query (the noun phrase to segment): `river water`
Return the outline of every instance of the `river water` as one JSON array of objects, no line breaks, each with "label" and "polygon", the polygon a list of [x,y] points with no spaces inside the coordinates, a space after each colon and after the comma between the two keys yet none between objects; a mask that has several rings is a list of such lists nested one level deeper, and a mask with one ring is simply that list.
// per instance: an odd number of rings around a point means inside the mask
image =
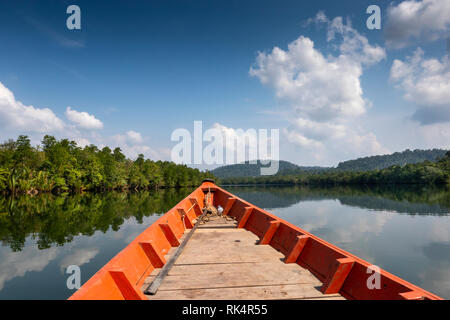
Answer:
[{"label": "river water", "polygon": [[[230,192],[404,279],[450,300],[450,190],[445,188],[404,187],[350,188],[344,187],[322,188],[290,187],[224,187]],[[34,197],[0,198],[0,299],[66,299],[74,292],[66,286],[67,277],[66,268],[70,265],[78,265],[81,269],[81,283],[85,282],[99,269],[157,218],[190,193],[193,189],[171,189],[154,192],[91,194],[54,196],[46,194]]]}]

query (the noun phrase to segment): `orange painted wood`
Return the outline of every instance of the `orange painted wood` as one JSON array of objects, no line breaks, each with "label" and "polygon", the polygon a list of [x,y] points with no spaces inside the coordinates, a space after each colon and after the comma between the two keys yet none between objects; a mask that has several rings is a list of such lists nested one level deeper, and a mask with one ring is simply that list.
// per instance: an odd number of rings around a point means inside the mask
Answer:
[{"label": "orange painted wood", "polygon": [[325,294],[338,293],[351,270],[355,261],[354,259],[350,258],[342,258],[336,260],[336,263],[332,267],[332,272],[327,278],[321,288],[321,292]]},{"label": "orange painted wood", "polygon": [[69,300],[124,300],[123,294],[121,292],[109,272],[102,268],[86,283],[69,298]]},{"label": "orange painted wood", "polygon": [[[205,194],[210,188],[214,195],[215,204],[226,208],[230,198],[234,199],[232,207],[227,214],[235,217],[241,217],[237,227],[245,228],[261,238],[266,235],[268,221],[278,220],[283,223],[271,239],[269,244],[286,255],[285,262],[295,261],[306,268],[324,283],[322,287],[325,292],[337,291],[344,297],[350,299],[407,299],[420,298],[434,300],[442,300],[442,298],[410,283],[384,270],[380,269],[381,282],[385,285],[379,290],[371,290],[366,287],[366,280],[371,275],[366,272],[372,264],[292,224],[282,220],[270,213],[257,207],[217,186],[210,181],[206,181],[187,197],[161,217],[114,257],[68,299],[74,300],[89,299],[131,299],[136,297],[126,284],[124,276],[133,288],[139,287],[141,281],[157,267],[163,265],[165,261],[164,256],[172,246],[159,224],[169,224],[178,240],[185,231],[185,225],[189,228],[196,217],[197,212],[191,209],[186,216],[186,221],[182,221],[179,209],[187,210],[192,207],[192,199],[197,199],[198,205],[193,207],[199,208],[203,205]],[[114,274],[114,280],[110,271],[122,270],[123,274]],[[116,287],[118,282],[125,294]]]},{"label": "orange painted wood", "polygon": [[236,198],[234,197],[229,197],[227,201],[226,205],[222,214],[224,215],[228,215],[228,214],[233,206],[236,200]]},{"label": "orange painted wood", "polygon": [[156,268],[160,268],[166,263],[165,259],[163,255],[154,244],[154,243],[151,239],[150,241],[140,242],[139,243],[142,248],[149,259],[150,263]]},{"label": "orange painted wood", "polygon": [[202,210],[196,198],[189,198],[190,201],[192,206],[192,209],[197,217],[201,215],[202,214]]},{"label": "orange painted wood", "polygon": [[408,291],[410,292],[405,292],[398,294],[400,295],[402,299],[407,300],[424,300],[424,297],[422,293],[417,291]]},{"label": "orange painted wood", "polygon": [[[163,223],[169,224],[177,239],[180,239],[183,235],[185,231],[185,228],[183,222],[180,217],[180,215],[177,211],[173,209],[161,217],[163,218],[154,223]],[[150,239],[152,238],[151,236]]]},{"label": "orange painted wood", "polygon": [[310,237],[306,235],[298,235],[296,241],[292,247],[290,251],[286,256],[285,260],[283,261],[286,263],[292,263],[296,262],[307,242]]},{"label": "orange painted wood", "polygon": [[120,291],[122,295],[124,300],[147,300],[145,296],[130,283],[130,282],[123,271],[119,270],[110,270],[109,273],[115,283],[117,287]]},{"label": "orange painted wood", "polygon": [[237,227],[240,228],[244,228],[253,210],[253,207],[245,207],[245,210],[243,215],[239,222]]},{"label": "orange painted wood", "polygon": [[159,225],[165,236],[167,240],[168,240],[172,247],[177,247],[181,244],[180,243],[174,232],[168,223],[161,223]]},{"label": "orange painted wood", "polygon": [[212,194],[218,190],[220,188],[218,187],[214,184],[212,184],[211,187],[202,187],[201,185],[201,191],[202,189],[203,193],[208,193],[206,192],[211,191]]},{"label": "orange painted wood", "polygon": [[188,229],[192,229],[194,225],[193,224],[192,222],[187,215],[185,217],[184,215],[184,220],[186,228]]},{"label": "orange painted wood", "polygon": [[192,229],[193,227],[193,223],[189,215],[184,209],[180,208],[179,207],[178,211],[184,222],[186,228],[188,229]]},{"label": "orange painted wood", "polygon": [[[192,222],[194,220],[198,217],[197,213],[195,209],[196,205],[193,206],[191,205],[186,208],[185,207],[186,216],[188,216],[190,221]],[[185,202],[188,203],[188,202],[189,201]]]},{"label": "orange painted wood", "polygon": [[263,237],[260,241],[259,244],[263,245],[265,244],[269,244],[275,233],[280,225],[280,221],[271,221],[269,226],[266,232]]}]

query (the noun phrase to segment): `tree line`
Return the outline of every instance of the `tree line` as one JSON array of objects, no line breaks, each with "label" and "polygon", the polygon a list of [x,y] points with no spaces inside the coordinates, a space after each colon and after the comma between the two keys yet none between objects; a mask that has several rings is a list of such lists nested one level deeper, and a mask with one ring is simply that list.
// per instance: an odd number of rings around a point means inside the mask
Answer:
[{"label": "tree line", "polygon": [[317,172],[326,170],[331,169],[327,167],[311,166],[299,166],[290,162],[282,160],[278,161],[272,160],[269,165],[261,163],[261,160],[257,160],[254,164],[248,161],[241,163],[230,165],[222,166],[212,170],[211,171],[215,176],[220,178],[241,177],[255,177],[261,175],[261,168],[278,165],[278,170],[277,175],[296,174],[304,172]]},{"label": "tree line", "polygon": [[[283,160],[271,162],[278,162],[279,171],[275,174],[278,176],[289,176],[300,175],[306,173],[313,174],[318,173],[322,173],[326,171],[368,171],[387,168],[395,165],[400,166],[427,161],[434,161],[445,156],[447,150],[441,149],[419,150],[420,149],[412,150],[408,149],[402,152],[396,152],[391,154],[372,156],[366,157],[340,162],[337,167],[301,166]],[[268,166],[262,164],[259,159],[256,163],[247,162],[231,165],[226,165],[210,171],[218,178],[253,177],[261,176],[260,169]]]},{"label": "tree line", "polygon": [[134,160],[128,159],[119,147],[112,150],[108,147],[100,149],[92,144],[82,148],[73,141],[66,139],[59,140],[52,136],[46,135],[39,146],[32,146],[27,136],[21,134],[16,141],[12,139],[0,144],[0,193],[18,194],[22,193],[35,194],[41,192],[70,192],[116,190],[137,190],[176,187],[197,186],[206,178],[215,178],[211,173],[166,161],[154,161],[147,159],[141,154]]},{"label": "tree line", "polygon": [[221,184],[257,184],[268,185],[272,184],[295,185],[368,185],[391,184],[417,184],[440,185],[450,184],[450,151],[447,151],[443,157],[436,161],[426,161],[419,163],[402,165],[396,165],[386,168],[367,171],[344,171],[337,169],[322,172],[281,175],[253,177],[241,177],[225,178],[221,179]]},{"label": "tree line", "polygon": [[367,171],[387,168],[396,165],[402,166],[407,164],[418,163],[426,161],[434,161],[445,156],[447,151],[442,149],[420,150],[419,149],[413,150],[408,149],[402,152],[396,152],[392,154],[372,156],[345,161],[338,164],[337,169],[348,171]]}]

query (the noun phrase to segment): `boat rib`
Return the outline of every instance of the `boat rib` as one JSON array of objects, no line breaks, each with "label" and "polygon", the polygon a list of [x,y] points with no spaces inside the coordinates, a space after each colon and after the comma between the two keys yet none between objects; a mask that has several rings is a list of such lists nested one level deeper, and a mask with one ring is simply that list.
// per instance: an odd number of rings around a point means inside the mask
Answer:
[{"label": "boat rib", "polygon": [[[112,259],[68,299],[73,300],[85,299],[118,300],[164,300],[187,299],[199,300],[284,299],[340,299],[369,300],[373,299],[398,300],[441,300],[441,298],[361,259],[319,238],[220,188],[211,181],[205,182],[150,226]],[[196,225],[205,208],[205,198],[210,200],[214,206],[223,208],[222,215],[211,217],[208,222]],[[369,282],[375,271],[379,271],[380,286],[374,288]],[[157,289],[151,294],[145,293],[156,277],[158,281]],[[186,239],[188,234],[195,227],[190,239]],[[170,267],[163,268],[169,262]]]}]

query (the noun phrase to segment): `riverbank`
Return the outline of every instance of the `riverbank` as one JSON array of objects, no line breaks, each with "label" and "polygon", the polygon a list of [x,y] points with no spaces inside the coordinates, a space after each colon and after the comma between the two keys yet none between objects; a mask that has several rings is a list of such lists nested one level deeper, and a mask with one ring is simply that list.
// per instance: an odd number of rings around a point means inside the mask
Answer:
[{"label": "riverbank", "polygon": [[19,136],[17,140],[10,140],[0,145],[0,193],[35,195],[39,193],[74,193],[86,191],[94,191],[153,190],[161,188],[198,186],[205,178],[215,178],[211,173],[166,161],[155,161],[145,158],[143,154],[139,154],[135,160],[128,159],[117,146],[113,151],[108,146],[101,149],[93,145],[82,147],[78,146],[76,142],[65,139],[58,140],[52,136],[46,135],[39,146],[32,146],[27,136]]},{"label": "riverbank", "polygon": [[392,166],[381,170],[359,171],[344,171],[336,169],[323,172],[313,173],[305,172],[300,174],[290,175],[281,175],[250,177],[246,177],[224,178],[220,180],[221,185],[321,185],[325,186],[344,185],[426,185],[450,185],[450,151],[444,157],[435,162],[427,161],[414,164],[407,164],[403,166]]}]

